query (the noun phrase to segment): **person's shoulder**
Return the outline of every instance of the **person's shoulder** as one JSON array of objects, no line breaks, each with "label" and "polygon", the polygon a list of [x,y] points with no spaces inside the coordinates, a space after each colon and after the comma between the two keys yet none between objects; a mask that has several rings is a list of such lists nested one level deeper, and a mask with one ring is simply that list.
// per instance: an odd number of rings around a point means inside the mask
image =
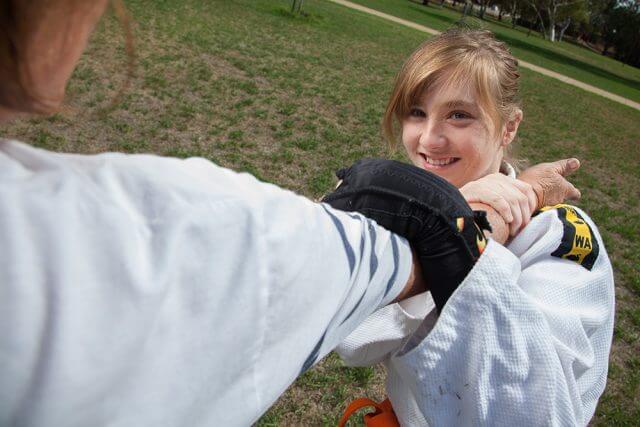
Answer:
[{"label": "person's shoulder", "polygon": [[523,253],[532,251],[534,247],[545,251],[549,256],[574,262],[588,270],[592,270],[597,260],[603,256],[606,257],[601,236],[597,227],[591,218],[579,207],[567,204],[560,204],[543,208],[535,214],[530,223],[514,240],[509,248]]}]

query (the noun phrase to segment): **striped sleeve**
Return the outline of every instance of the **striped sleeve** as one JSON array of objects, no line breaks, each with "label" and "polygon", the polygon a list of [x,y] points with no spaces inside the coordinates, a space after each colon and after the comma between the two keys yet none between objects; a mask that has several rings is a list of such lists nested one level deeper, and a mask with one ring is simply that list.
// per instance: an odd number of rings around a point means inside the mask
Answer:
[{"label": "striped sleeve", "polygon": [[317,204],[299,196],[283,194],[265,205],[265,229],[267,257],[273,280],[269,287],[269,320],[266,327],[264,352],[261,356],[261,371],[273,387],[273,379],[267,374],[276,366],[289,365],[298,367],[277,387],[285,388],[301,373],[306,371],[333,349],[372,312],[394,300],[407,283],[411,267],[411,250],[406,240],[391,233],[360,214],[337,211],[325,204]]}]

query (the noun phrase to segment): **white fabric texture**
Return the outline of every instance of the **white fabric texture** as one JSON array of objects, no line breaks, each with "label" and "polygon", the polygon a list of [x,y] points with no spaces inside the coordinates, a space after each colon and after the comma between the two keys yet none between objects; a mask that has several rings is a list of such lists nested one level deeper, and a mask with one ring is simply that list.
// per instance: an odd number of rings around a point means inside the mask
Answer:
[{"label": "white fabric texture", "polygon": [[507,426],[565,426],[586,425],[593,415],[597,402],[605,387],[614,320],[614,292],[612,268],[596,227],[584,212],[576,209],[588,222],[600,245],[599,255],[592,269],[588,270],[576,262],[551,256],[560,244],[564,229],[555,209],[538,214],[506,248],[491,240],[478,263],[448,301],[439,317],[427,293],[414,297],[414,303],[421,299],[421,304],[394,303],[375,312],[336,349],[347,364],[361,366],[382,361],[387,371],[386,390],[401,424],[408,426],[502,425]]},{"label": "white fabric texture", "polygon": [[407,281],[411,266],[411,252],[406,242],[359,215],[342,213],[279,188],[197,158],[183,160],[144,155],[107,154],[90,156],[51,153],[11,141],[0,141],[0,395],[0,425],[45,426],[247,426],[256,420],[300,373],[330,351],[374,310],[394,300]]}]

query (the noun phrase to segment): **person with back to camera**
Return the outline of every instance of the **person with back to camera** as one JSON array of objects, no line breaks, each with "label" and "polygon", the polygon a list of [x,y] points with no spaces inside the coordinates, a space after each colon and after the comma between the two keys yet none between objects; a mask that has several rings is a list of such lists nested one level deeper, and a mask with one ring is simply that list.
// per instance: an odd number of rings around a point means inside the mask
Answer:
[{"label": "person with back to camera", "polygon": [[[437,269],[453,277],[469,272],[479,259],[474,213],[454,187],[433,175],[385,161],[375,161],[377,171],[392,173],[400,181],[378,187],[393,192],[395,198],[413,206],[414,217],[431,227],[407,230],[400,203],[389,204],[385,195],[370,195],[365,202],[358,197],[370,190],[370,180],[351,184],[352,196],[340,199],[357,201],[359,207],[372,209],[370,216],[385,223],[390,232],[362,215],[342,212],[197,158],[182,160],[146,155],[105,154],[90,156],[54,153],[11,140],[0,140],[0,397],[0,425],[34,426],[251,425],[299,374],[329,352],[375,309],[426,290],[420,268],[434,256],[446,261]],[[55,112],[62,102],[66,85],[91,32],[106,6],[107,0],[0,0],[0,122],[26,114]],[[570,170],[564,160],[551,167],[541,166],[531,184],[541,188],[545,178],[554,181],[541,195],[561,200],[576,190],[561,177]],[[452,231],[451,224],[461,218],[467,219],[463,231]],[[491,223],[496,231],[506,229],[504,222]],[[428,187],[428,197],[414,195]],[[374,214],[384,205],[384,217]],[[367,172],[354,165],[350,172]]]},{"label": "person with back to camera", "polygon": [[[531,188],[517,179],[514,169],[507,161],[504,153],[515,137],[523,115],[519,103],[517,62],[504,43],[497,41],[489,31],[452,29],[424,43],[407,59],[399,73],[385,113],[383,128],[390,141],[396,141],[395,123],[399,124],[402,143],[412,163],[441,177],[458,187],[468,203],[483,202],[493,207],[510,225],[508,242],[503,246],[490,240],[478,263],[446,302],[427,292],[377,310],[336,349],[347,364],[357,366],[383,363],[387,372],[385,409],[369,417],[409,426],[488,425],[529,426],[556,425],[586,425],[594,414],[596,404],[605,387],[614,316],[614,289],[612,268],[596,225],[580,208],[568,205],[547,206],[536,213]],[[368,402],[359,400],[346,411],[345,421],[351,411]],[[425,279],[431,284],[430,272],[425,271]]]}]

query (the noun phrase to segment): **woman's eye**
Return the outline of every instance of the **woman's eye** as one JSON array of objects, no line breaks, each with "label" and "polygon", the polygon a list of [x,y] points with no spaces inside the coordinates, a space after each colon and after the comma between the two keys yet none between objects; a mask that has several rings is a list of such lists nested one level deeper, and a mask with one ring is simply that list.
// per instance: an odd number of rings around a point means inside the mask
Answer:
[{"label": "woman's eye", "polygon": [[468,119],[472,117],[468,114],[464,112],[459,111],[455,111],[450,114],[450,118],[452,118],[456,120],[459,120]]},{"label": "woman's eye", "polygon": [[412,108],[410,111],[410,116],[415,117],[426,117],[426,114],[421,109],[417,108]]}]

